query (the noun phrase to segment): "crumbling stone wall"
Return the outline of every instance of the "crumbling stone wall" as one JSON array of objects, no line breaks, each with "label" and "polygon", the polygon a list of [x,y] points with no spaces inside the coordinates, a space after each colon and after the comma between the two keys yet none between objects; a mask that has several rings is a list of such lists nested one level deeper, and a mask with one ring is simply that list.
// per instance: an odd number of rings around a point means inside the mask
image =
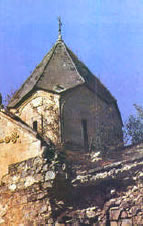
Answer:
[{"label": "crumbling stone wall", "polygon": [[[140,156],[130,159],[124,159],[125,155],[123,152],[117,154],[121,159],[120,163],[110,158],[110,162],[104,159],[104,163],[100,167],[96,158],[95,167],[85,170],[85,166],[77,165],[76,161],[71,161],[71,152],[64,160],[58,157],[60,152],[53,152],[55,153],[51,159],[50,156],[50,150],[42,157],[36,157],[10,166],[8,174],[2,178],[0,189],[0,221],[1,225],[46,225],[50,226],[57,225],[101,225],[105,226],[142,225],[143,223],[143,157],[141,153],[143,154],[143,149],[140,150]],[[93,160],[89,154],[83,154],[81,161],[82,164],[84,159],[89,163]],[[98,160],[103,163],[103,160]],[[136,152],[136,147],[134,151]]]},{"label": "crumbling stone wall", "polygon": [[82,86],[74,89],[63,94],[61,101],[61,108],[63,124],[62,130],[64,143],[71,144],[77,146],[83,147],[84,143],[84,138],[82,124],[82,120],[87,120],[88,140],[89,146],[94,148],[98,150],[104,147],[112,146],[121,145],[123,141],[122,138],[122,123],[118,112],[114,104],[112,102],[111,104],[107,103],[94,93],[84,86]]},{"label": "crumbling stone wall", "polygon": [[54,94],[39,90],[40,91],[37,91],[16,109],[11,109],[11,111],[15,113],[17,115],[24,121],[33,128],[33,122],[37,120],[37,129],[40,134],[44,137],[51,139],[51,141],[55,143],[59,143],[60,139],[60,123],[59,116],[60,112],[59,107],[59,95]]},{"label": "crumbling stone wall", "polygon": [[[68,216],[73,218],[77,215],[77,221],[79,225],[85,223],[88,225],[103,225],[107,226],[110,225],[114,226],[127,225],[143,225],[143,158],[139,158],[137,159],[133,159],[128,161],[124,161],[107,165],[103,167],[99,167],[96,169],[89,170],[88,173],[84,171],[77,175],[76,179],[74,179],[73,184],[77,191],[79,201],[77,210],[73,210]],[[83,197],[85,202],[81,202]]]},{"label": "crumbling stone wall", "polygon": [[[48,160],[41,157],[35,157],[19,163],[11,165],[9,168],[9,173],[3,177],[1,181],[0,192],[0,225],[36,225],[46,224],[51,225],[55,219],[54,213],[54,209],[59,208],[60,205],[62,205],[58,199],[62,199],[64,204],[64,197],[66,197],[66,192],[68,192],[67,179],[67,174],[65,166],[64,167],[61,159],[59,162],[57,157],[53,157],[51,161]],[[59,192],[63,193],[62,196],[58,197],[57,193],[59,189],[63,189],[64,187],[67,189]],[[55,198],[57,200],[55,203]]]},{"label": "crumbling stone wall", "polygon": [[[9,170],[9,174],[2,179],[2,185],[0,190],[1,194],[0,203],[0,223],[6,225],[29,225],[36,221],[38,223],[42,218],[44,212],[48,211],[47,218],[49,214],[50,216],[51,208],[48,197],[46,197],[47,193],[46,189],[52,186],[49,180],[50,174],[53,179],[55,176],[55,174],[46,173],[48,166],[42,162],[40,158],[34,158],[16,165],[15,166],[11,166]],[[43,175],[40,173],[43,169]]]}]

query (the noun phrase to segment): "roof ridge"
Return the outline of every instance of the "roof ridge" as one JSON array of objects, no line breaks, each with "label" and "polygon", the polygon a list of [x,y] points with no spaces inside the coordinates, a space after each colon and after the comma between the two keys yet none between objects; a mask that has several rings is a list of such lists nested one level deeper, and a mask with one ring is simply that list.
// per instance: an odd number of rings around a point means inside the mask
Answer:
[{"label": "roof ridge", "polygon": [[[69,48],[67,47],[65,43],[64,42],[64,46],[69,57],[71,61],[74,66],[76,71],[80,78],[81,80],[82,78],[82,81],[86,82],[85,81],[85,80],[81,75],[76,65],[71,56],[69,52]],[[70,49],[70,51],[71,51],[71,50]],[[77,59],[78,59],[78,58],[77,57]]]},{"label": "roof ridge", "polygon": [[[42,73],[39,75],[39,78],[37,79],[37,81],[33,87],[34,88],[39,81],[43,74],[43,72],[49,63],[54,53],[55,50],[60,41],[61,42],[62,40],[57,40],[57,42],[55,44],[51,49],[46,55],[50,54],[49,58],[46,64],[45,64],[45,66],[43,67]],[[43,62],[44,61],[44,57],[43,60],[41,62]],[[50,53],[51,53],[51,54]],[[46,56],[45,57],[46,57]]]}]

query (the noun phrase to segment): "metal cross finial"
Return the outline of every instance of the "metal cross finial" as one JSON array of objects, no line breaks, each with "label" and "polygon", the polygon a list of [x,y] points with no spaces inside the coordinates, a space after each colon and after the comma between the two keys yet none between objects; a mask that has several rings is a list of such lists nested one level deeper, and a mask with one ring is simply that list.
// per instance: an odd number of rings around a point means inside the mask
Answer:
[{"label": "metal cross finial", "polygon": [[58,29],[59,35],[58,36],[58,40],[62,40],[61,29],[62,24],[61,19],[61,17],[58,17],[59,27],[59,31]]}]

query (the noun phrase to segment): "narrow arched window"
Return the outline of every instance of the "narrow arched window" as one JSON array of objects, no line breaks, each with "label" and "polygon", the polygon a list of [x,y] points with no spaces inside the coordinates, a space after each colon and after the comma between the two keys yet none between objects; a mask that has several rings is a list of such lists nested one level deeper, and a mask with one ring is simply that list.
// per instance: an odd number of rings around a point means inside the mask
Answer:
[{"label": "narrow arched window", "polygon": [[81,121],[83,133],[84,144],[84,148],[87,153],[89,147],[88,146],[88,133],[87,124],[87,120],[84,119],[82,120]]},{"label": "narrow arched window", "polygon": [[37,131],[37,121],[34,121],[33,124],[33,130],[36,131]]}]

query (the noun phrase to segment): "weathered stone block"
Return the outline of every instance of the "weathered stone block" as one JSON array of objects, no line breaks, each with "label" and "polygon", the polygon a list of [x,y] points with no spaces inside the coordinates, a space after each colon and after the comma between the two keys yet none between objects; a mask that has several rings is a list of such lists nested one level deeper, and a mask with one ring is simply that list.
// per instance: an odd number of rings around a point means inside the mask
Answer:
[{"label": "weathered stone block", "polygon": [[110,224],[110,226],[118,226],[118,223],[115,221],[111,221]]},{"label": "weathered stone block", "polygon": [[45,181],[52,180],[54,180],[56,176],[55,172],[53,171],[48,171],[45,176]]},{"label": "weathered stone block", "polygon": [[35,177],[29,176],[25,178],[25,181],[24,186],[27,187],[28,187],[35,183],[37,181],[33,178]]},{"label": "weathered stone block", "polygon": [[9,188],[11,191],[15,191],[17,187],[16,184],[11,184],[9,187]]},{"label": "weathered stone block", "polygon": [[126,219],[122,220],[121,226],[133,226],[132,221],[132,219]]},{"label": "weathered stone block", "polygon": [[118,220],[121,212],[121,209],[117,208],[114,208],[114,207],[110,209],[110,220]]},{"label": "weathered stone block", "polygon": [[48,209],[47,205],[43,205],[39,211],[39,213],[43,213],[47,211]]},{"label": "weathered stone block", "polygon": [[48,182],[44,182],[42,185],[42,186],[44,189],[48,188],[52,188],[52,184],[49,180]]},{"label": "weathered stone block", "polygon": [[126,211],[122,211],[121,214],[121,216],[120,217],[124,219],[124,218],[128,218],[128,213]]}]

